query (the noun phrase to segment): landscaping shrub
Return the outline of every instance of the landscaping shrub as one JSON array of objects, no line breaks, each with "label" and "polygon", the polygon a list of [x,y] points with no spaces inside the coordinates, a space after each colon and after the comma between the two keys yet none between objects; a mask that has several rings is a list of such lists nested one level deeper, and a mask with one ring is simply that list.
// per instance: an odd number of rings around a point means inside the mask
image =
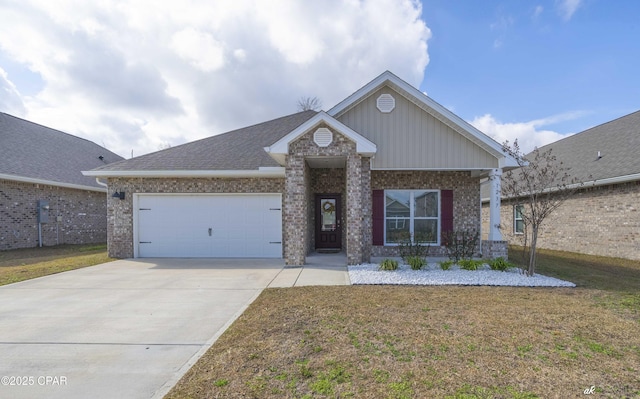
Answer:
[{"label": "landscaping shrub", "polygon": [[399,253],[403,261],[408,264],[408,258],[415,257],[425,258],[429,255],[430,247],[430,237],[422,235],[414,237],[414,240],[411,239],[411,234],[404,232],[397,235],[395,241],[398,242]]},{"label": "landscaping shrub", "polygon": [[454,263],[452,260],[446,260],[448,261],[443,261],[439,262],[440,268],[443,270],[449,270]]},{"label": "landscaping shrub", "polygon": [[412,270],[420,270],[425,266],[427,262],[426,261],[423,257],[417,256],[411,256],[406,259],[406,261],[410,266]]},{"label": "landscaping shrub", "polygon": [[473,256],[477,246],[479,238],[479,233],[474,230],[461,230],[459,231],[452,231],[443,234],[443,243],[447,256],[456,263],[462,259],[471,259]]},{"label": "landscaping shrub", "polygon": [[469,270],[474,271],[484,264],[484,261],[480,260],[467,259],[463,259],[457,262],[460,267],[465,270]]},{"label": "landscaping shrub", "polygon": [[488,261],[491,270],[501,271],[505,271],[509,269],[510,268],[516,267],[516,265],[515,265],[501,257]]},{"label": "landscaping shrub", "polygon": [[379,270],[392,271],[397,270],[398,266],[398,262],[394,260],[390,259],[385,259],[380,263],[379,268]]}]

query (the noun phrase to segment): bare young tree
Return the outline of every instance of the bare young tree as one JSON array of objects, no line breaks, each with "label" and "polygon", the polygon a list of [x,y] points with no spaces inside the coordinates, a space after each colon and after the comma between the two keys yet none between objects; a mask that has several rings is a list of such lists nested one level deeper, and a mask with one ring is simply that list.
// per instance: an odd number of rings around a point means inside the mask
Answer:
[{"label": "bare young tree", "polygon": [[[562,162],[557,160],[551,148],[542,152],[536,147],[530,154],[525,156],[520,149],[516,139],[511,147],[508,141],[503,144],[503,151],[516,159],[520,168],[505,173],[502,178],[502,195],[505,202],[515,204],[522,205],[521,215],[524,227],[524,251],[526,255],[528,249],[528,265],[525,272],[528,276],[534,276],[536,264],[536,249],[539,232],[543,222],[585,183],[571,177],[568,172],[569,168],[564,167]],[[527,240],[530,235],[529,249],[527,245]]]},{"label": "bare young tree", "polygon": [[297,102],[297,111],[305,111],[310,110],[319,111],[322,107],[322,103],[320,99],[314,96],[315,97],[301,97]]}]

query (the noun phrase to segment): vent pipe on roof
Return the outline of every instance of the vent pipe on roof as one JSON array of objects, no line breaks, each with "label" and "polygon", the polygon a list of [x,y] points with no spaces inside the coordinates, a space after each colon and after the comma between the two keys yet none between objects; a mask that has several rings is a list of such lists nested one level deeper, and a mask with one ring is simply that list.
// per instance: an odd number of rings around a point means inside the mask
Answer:
[{"label": "vent pipe on roof", "polygon": [[601,153],[599,150],[597,153],[597,160],[601,159],[602,158]]}]

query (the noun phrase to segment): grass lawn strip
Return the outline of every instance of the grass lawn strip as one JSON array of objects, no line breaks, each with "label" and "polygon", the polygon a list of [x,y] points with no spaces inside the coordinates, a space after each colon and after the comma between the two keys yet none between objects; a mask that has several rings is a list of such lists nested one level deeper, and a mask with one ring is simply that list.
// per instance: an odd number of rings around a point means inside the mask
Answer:
[{"label": "grass lawn strip", "polygon": [[[640,328],[638,284],[640,280],[640,262],[586,258],[575,264],[573,255],[542,251],[540,272],[550,275],[549,258],[557,264],[563,279],[578,282],[578,288],[560,288],[379,286],[302,287],[266,290],[191,369],[169,394],[168,398],[321,398],[325,397],[386,398],[559,398],[584,397],[584,391],[592,387],[599,398],[640,397]],[[615,263],[616,273],[607,272],[606,262]]]},{"label": "grass lawn strip", "polygon": [[113,261],[106,253],[106,245],[65,245],[63,246],[12,250],[0,252],[0,286],[34,278]]}]

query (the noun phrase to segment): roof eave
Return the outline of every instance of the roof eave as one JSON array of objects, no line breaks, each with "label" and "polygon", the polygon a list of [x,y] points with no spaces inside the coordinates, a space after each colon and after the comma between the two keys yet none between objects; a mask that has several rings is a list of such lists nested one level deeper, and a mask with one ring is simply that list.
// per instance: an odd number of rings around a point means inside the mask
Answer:
[{"label": "roof eave", "polygon": [[69,183],[55,181],[43,179],[35,178],[6,174],[0,174],[0,179],[25,183],[36,184],[40,184],[58,187],[68,188],[81,190],[101,192],[106,192],[106,188]]},{"label": "roof eave", "polygon": [[271,178],[280,178],[285,176],[284,167],[259,167],[261,168],[250,170],[128,170],[124,171],[102,170],[82,171],[83,175],[88,176],[108,178],[113,177],[140,177],[163,178],[187,178],[191,177],[196,178],[250,178],[254,177]]},{"label": "roof eave", "polygon": [[351,140],[356,143],[356,152],[361,155],[367,157],[372,157],[377,151],[377,146],[372,142],[331,116],[325,112],[321,111],[301,125],[270,146],[263,148],[269,155],[281,165],[285,164],[285,158],[289,150],[289,144],[299,138],[300,136],[322,123],[326,124]]},{"label": "roof eave", "polygon": [[482,148],[493,156],[499,159],[500,168],[509,168],[518,167],[517,162],[512,156],[505,154],[500,144],[473,126],[417,89],[401,79],[389,71],[386,71],[332,108],[326,113],[335,118],[357,104],[373,92],[386,84],[389,84],[409,94],[426,107],[431,109],[456,125],[467,135],[480,143]]}]

